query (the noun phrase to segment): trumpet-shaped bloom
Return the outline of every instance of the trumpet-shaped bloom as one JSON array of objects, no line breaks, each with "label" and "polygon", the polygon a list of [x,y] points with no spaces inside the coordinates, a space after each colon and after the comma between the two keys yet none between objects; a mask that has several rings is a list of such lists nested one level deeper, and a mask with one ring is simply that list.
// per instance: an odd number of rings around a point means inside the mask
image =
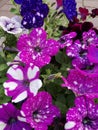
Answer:
[{"label": "trumpet-shaped bloom", "polygon": [[11,19],[5,16],[1,16],[0,19],[0,25],[4,31],[5,31],[11,34],[17,34],[22,32],[22,29],[21,24],[18,20],[18,16],[12,17]]},{"label": "trumpet-shaped bloom", "polygon": [[48,40],[46,39],[47,35],[45,31],[46,30],[41,29],[43,28],[38,28],[36,29],[35,29],[28,35],[25,34],[20,36],[19,41],[18,39],[17,47],[20,52],[20,58],[23,62],[28,64],[31,63],[35,64],[37,66],[41,67],[45,65],[50,63],[51,57],[52,56],[56,55],[59,49],[59,45],[58,42],[53,39],[48,39]]},{"label": "trumpet-shaped bloom", "polygon": [[25,66],[14,65],[12,66],[8,69],[7,74],[8,80],[6,82],[5,81],[3,85],[5,90],[5,93],[7,96],[11,96],[12,98],[12,102],[15,102],[16,103],[21,101],[27,98],[30,92],[31,93],[35,95],[36,95],[39,89],[42,85],[42,83],[40,79],[39,78],[39,69],[38,67],[33,65],[32,66],[26,65],[28,66]]},{"label": "trumpet-shaped bloom", "polygon": [[75,107],[69,109],[66,115],[67,124],[66,122],[65,126],[65,130],[98,130],[98,104],[95,104],[93,100],[83,96],[79,96],[81,97],[77,97],[75,101]]},{"label": "trumpet-shaped bloom", "polygon": [[36,130],[48,130],[48,127],[46,126],[51,125],[51,122],[52,124],[54,118],[57,117],[61,116],[60,115],[60,112],[58,108],[52,104],[52,99],[50,94],[46,92],[42,91],[43,92],[39,92],[36,96],[33,97],[32,95],[23,103],[22,110],[21,112],[24,117],[25,117],[27,122],[30,123],[31,127],[35,129]]},{"label": "trumpet-shaped bloom", "polygon": [[89,71],[90,70],[86,71],[83,71],[78,68],[77,68],[70,70],[69,74],[68,74],[67,78],[64,78],[63,76],[64,84],[62,86],[68,87],[67,88],[72,90],[76,95],[80,95],[87,94],[89,96],[98,95],[98,91],[97,87],[98,81],[98,66],[95,67],[95,68]]},{"label": "trumpet-shaped bloom", "polygon": [[20,111],[15,108],[13,104],[9,103],[5,104],[0,105],[0,130],[32,130],[29,124],[26,123],[26,119],[21,115]]}]

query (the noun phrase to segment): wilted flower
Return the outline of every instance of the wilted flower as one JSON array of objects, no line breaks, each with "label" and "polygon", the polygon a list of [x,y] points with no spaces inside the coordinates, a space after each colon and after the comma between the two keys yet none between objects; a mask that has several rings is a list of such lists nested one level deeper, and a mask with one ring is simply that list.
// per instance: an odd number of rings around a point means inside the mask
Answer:
[{"label": "wilted flower", "polygon": [[54,118],[57,117],[61,116],[60,115],[60,112],[58,108],[52,104],[52,99],[51,95],[47,92],[41,91],[43,92],[39,92],[36,96],[32,96],[32,95],[23,103],[22,108],[21,114],[26,118],[26,120],[31,126],[33,128],[36,130],[48,130],[48,127],[46,126],[51,125],[51,122],[52,124]]},{"label": "wilted flower", "polygon": [[0,130],[32,130],[29,124],[26,123],[26,119],[22,116],[19,110],[15,108],[13,104],[9,103],[4,104],[0,105]]},{"label": "wilted flower", "polygon": [[93,100],[83,96],[79,96],[81,97],[77,97],[75,100],[75,105],[74,107],[69,109],[66,115],[67,124],[66,122],[65,126],[65,130],[97,130],[98,128],[98,104],[95,104]]},{"label": "wilted flower", "polygon": [[39,89],[42,85],[42,83],[40,79],[39,78],[39,69],[38,67],[33,65],[31,66],[28,65],[24,66],[14,65],[12,66],[8,69],[7,74],[8,80],[6,82],[5,81],[3,85],[5,90],[5,94],[8,96],[11,96],[12,98],[12,102],[15,102],[16,103],[21,101],[27,98],[30,92],[31,93],[35,95],[36,95]]}]

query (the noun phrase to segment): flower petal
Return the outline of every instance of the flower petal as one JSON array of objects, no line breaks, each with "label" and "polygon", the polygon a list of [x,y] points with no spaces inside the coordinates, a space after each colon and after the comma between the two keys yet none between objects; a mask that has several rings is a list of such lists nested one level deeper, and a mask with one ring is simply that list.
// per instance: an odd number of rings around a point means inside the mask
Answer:
[{"label": "flower petal", "polygon": [[30,91],[32,94],[33,92],[35,96],[40,88],[41,88],[42,84],[42,83],[40,79],[37,79],[31,82],[30,83]]},{"label": "flower petal", "polygon": [[18,80],[23,80],[23,73],[21,69],[16,65],[14,65],[8,69],[7,74],[13,78],[13,79]]}]

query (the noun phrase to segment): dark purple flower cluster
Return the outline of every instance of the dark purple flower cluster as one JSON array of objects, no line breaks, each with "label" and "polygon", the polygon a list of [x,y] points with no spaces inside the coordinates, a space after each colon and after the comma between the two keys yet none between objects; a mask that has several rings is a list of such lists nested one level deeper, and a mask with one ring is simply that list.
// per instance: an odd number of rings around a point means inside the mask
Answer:
[{"label": "dark purple flower cluster", "polygon": [[76,7],[76,3],[75,0],[63,0],[63,10],[65,14],[69,21],[73,21],[73,20],[77,15]]},{"label": "dark purple flower cluster", "polygon": [[26,28],[28,29],[40,27],[43,25],[44,21],[44,19],[47,15],[49,11],[49,9],[46,3],[45,5],[42,1],[43,0],[28,0],[30,1],[26,0],[22,0],[24,1],[14,1],[17,3],[21,4],[20,9],[20,13],[23,18],[22,21],[22,25]]}]

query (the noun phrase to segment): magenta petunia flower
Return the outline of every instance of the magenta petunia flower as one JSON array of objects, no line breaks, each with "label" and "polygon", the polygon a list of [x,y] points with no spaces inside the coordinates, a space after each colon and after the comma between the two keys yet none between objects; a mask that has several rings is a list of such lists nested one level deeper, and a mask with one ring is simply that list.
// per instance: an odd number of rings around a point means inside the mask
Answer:
[{"label": "magenta petunia flower", "polygon": [[65,83],[61,85],[64,87],[68,87],[67,88],[72,90],[76,95],[80,95],[87,94],[89,96],[98,95],[98,66],[96,66],[96,67],[89,71],[90,70],[86,71],[88,70],[84,71],[79,69],[80,68],[71,69],[67,77],[65,79],[64,77],[62,78],[64,82]]},{"label": "magenta petunia flower", "polygon": [[76,32],[71,32],[62,36],[61,37],[58,41],[61,49],[65,47],[67,47],[72,45],[73,41],[72,39],[76,37],[77,33],[76,35]]},{"label": "magenta petunia flower", "polygon": [[12,66],[8,69],[7,74],[8,80],[3,84],[5,91],[5,93],[7,96],[11,96],[12,98],[12,102],[15,102],[16,103],[21,101],[27,98],[29,94],[30,93],[34,94],[35,96],[42,85],[42,83],[40,79],[39,78],[39,69],[38,67],[33,65],[31,66],[28,65],[24,66],[14,65]]},{"label": "magenta petunia flower", "polygon": [[59,117],[60,116],[60,112],[58,108],[52,104],[52,99],[50,94],[46,92],[42,91],[43,92],[39,92],[36,96],[32,96],[32,95],[24,102],[22,106],[22,110],[21,112],[24,117],[25,117],[27,122],[30,123],[31,127],[35,129],[33,130],[48,130],[48,127],[46,126],[50,125],[52,125],[50,124],[54,121],[53,120],[55,117]]},{"label": "magenta petunia flower", "polygon": [[20,111],[15,108],[13,104],[9,103],[4,104],[0,105],[0,130],[32,130],[29,124],[26,123],[26,119],[21,115]]},{"label": "magenta petunia flower", "polygon": [[90,62],[97,64],[98,64],[98,50],[97,46],[91,45],[90,47],[89,45],[88,51],[88,55],[87,55]]},{"label": "magenta petunia flower", "polygon": [[47,35],[45,31],[46,30],[44,30],[41,28],[36,28],[38,29],[34,29],[29,35],[24,34],[26,35],[21,35],[19,39],[17,45],[18,50],[19,48],[20,53],[20,57],[23,62],[27,63],[27,64],[31,62],[32,63],[40,67],[44,66],[45,65],[50,63],[51,57],[52,56],[56,55],[59,49],[59,45],[58,42],[53,39],[50,39],[46,40]]},{"label": "magenta petunia flower", "polygon": [[79,96],[81,97],[77,97],[75,100],[75,105],[74,107],[69,109],[66,115],[67,124],[66,122],[65,124],[65,130],[98,130],[98,104],[95,104],[93,100],[94,99],[90,99],[84,96]]}]

